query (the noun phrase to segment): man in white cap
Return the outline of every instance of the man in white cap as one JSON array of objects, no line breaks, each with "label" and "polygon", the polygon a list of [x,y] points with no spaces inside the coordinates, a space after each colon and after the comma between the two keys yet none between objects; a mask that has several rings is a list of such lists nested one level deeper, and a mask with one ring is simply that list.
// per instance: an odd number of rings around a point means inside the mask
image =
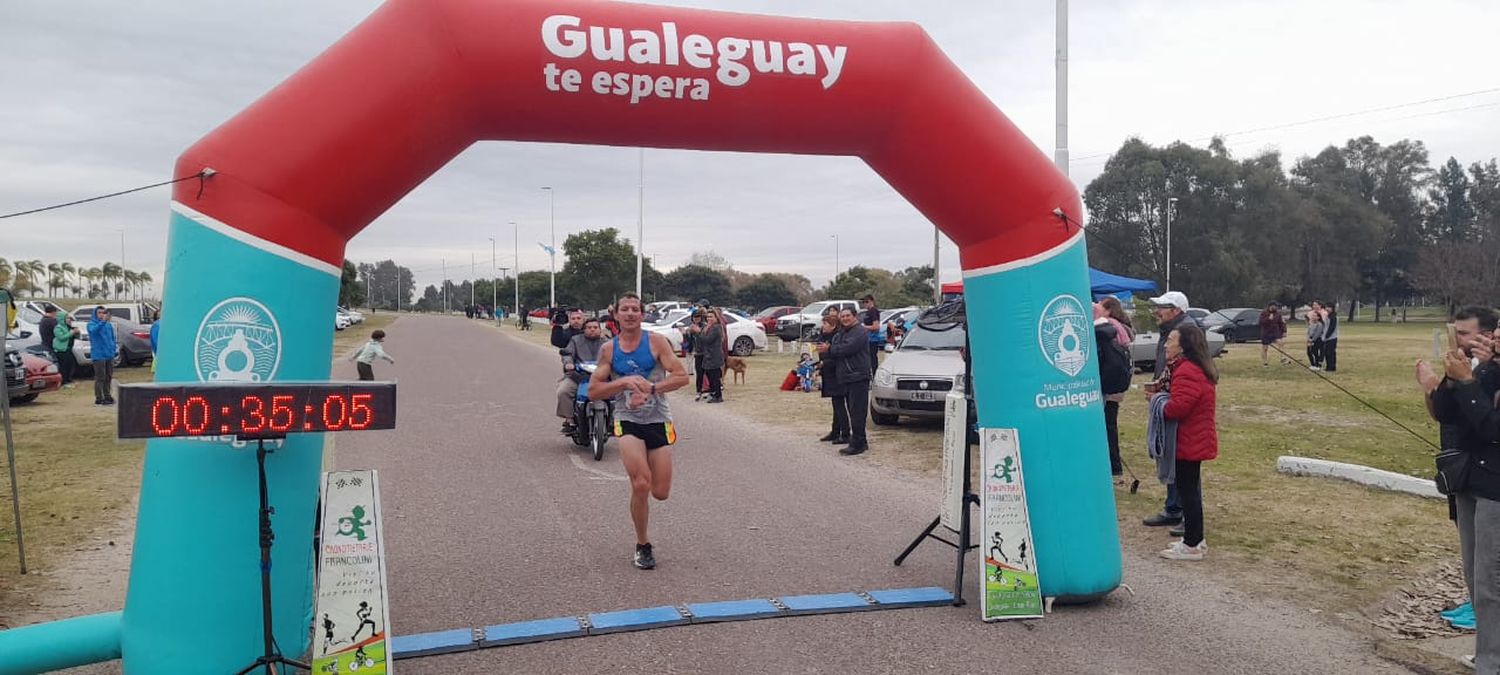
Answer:
[{"label": "man in white cap", "polygon": [[[1159,326],[1159,337],[1157,343],[1154,367],[1154,379],[1159,381],[1165,370],[1167,362],[1165,351],[1167,336],[1180,325],[1187,321],[1197,325],[1197,320],[1186,313],[1190,305],[1186,295],[1177,291],[1171,291],[1149,299]],[[1172,526],[1179,529],[1183,522],[1182,509],[1175,484],[1168,484],[1166,498],[1162,512],[1142,520],[1145,526]]]}]

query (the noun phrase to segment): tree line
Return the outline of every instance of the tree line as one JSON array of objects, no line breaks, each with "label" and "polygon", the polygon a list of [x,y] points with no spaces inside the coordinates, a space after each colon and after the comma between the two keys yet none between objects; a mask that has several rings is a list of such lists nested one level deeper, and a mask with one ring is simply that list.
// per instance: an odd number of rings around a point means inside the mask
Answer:
[{"label": "tree line", "polygon": [[1314,300],[1335,301],[1352,313],[1356,303],[1374,305],[1377,321],[1382,309],[1430,298],[1450,306],[1494,301],[1494,291],[1500,284],[1500,167],[1495,159],[1465,165],[1451,157],[1434,169],[1423,142],[1405,139],[1386,145],[1364,135],[1297,160],[1287,172],[1278,152],[1265,152],[1243,159],[1234,158],[1219,138],[1201,148],[1180,142],[1158,147],[1133,138],[1126,141],[1084,193],[1091,264],[1105,271],[1166,282],[1168,222],[1170,217],[1172,289],[1185,291],[1194,304],[1207,307],[1262,306],[1271,300],[1296,305]]},{"label": "tree line", "polygon": [[[791,273],[752,273],[736,270],[729,261],[712,251],[694,253],[686,263],[663,274],[648,257],[642,264],[642,291],[646,301],[666,300],[703,301],[753,311],[775,305],[803,305],[822,298],[857,298],[871,292],[887,307],[932,304],[934,271],[930,265],[907,268],[898,272],[860,266],[850,267],[825,287],[815,288],[805,276]],[[488,308],[494,302],[512,312],[518,284],[521,305],[529,309],[547,306],[550,295],[550,272],[543,270],[528,271],[503,279],[449,280],[440,285],[427,285],[416,298],[410,270],[388,259],[373,264],[345,261],[340,304],[392,310],[398,308],[425,311],[462,308],[472,303]],[[636,252],[615,227],[582,231],[568,236],[562,247],[563,263],[555,278],[558,305],[605,309],[623,292],[635,288]]]},{"label": "tree line", "polygon": [[31,297],[42,295],[96,299],[143,298],[146,285],[155,281],[149,272],[131,270],[111,262],[104,262],[100,267],[88,267],[68,262],[45,262],[41,260],[9,260],[0,257],[0,287],[7,287],[17,294],[26,293]]}]

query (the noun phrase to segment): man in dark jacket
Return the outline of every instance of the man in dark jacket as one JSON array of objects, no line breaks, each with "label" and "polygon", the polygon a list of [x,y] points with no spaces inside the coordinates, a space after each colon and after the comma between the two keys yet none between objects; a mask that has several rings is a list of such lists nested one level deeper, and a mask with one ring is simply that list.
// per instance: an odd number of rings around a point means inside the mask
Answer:
[{"label": "man in dark jacket", "polygon": [[1462,452],[1456,460],[1467,465],[1468,480],[1450,496],[1450,512],[1458,527],[1464,574],[1477,630],[1475,667],[1480,672],[1500,672],[1500,586],[1493,581],[1500,576],[1500,539],[1493,534],[1500,531],[1500,473],[1488,467],[1500,467],[1500,411],[1496,411],[1496,393],[1500,388],[1500,364],[1496,364],[1494,334],[1500,321],[1492,309],[1469,306],[1455,315],[1456,349],[1444,356],[1444,378],[1425,362],[1418,362],[1417,378],[1427,395],[1428,412],[1440,425],[1440,438],[1444,452],[1439,458],[1439,473],[1446,474],[1444,459],[1453,449]]},{"label": "man in dark jacket", "polygon": [[[1180,325],[1187,321],[1197,326],[1197,321],[1185,312],[1190,306],[1186,295],[1177,291],[1169,291],[1161,296],[1150,298],[1154,314],[1158,322],[1159,330],[1154,367],[1154,380],[1162,380],[1167,363],[1165,352],[1167,336]],[[1144,525],[1155,527],[1160,526],[1179,526],[1183,523],[1182,510],[1175,484],[1169,484],[1162,512],[1142,520]]]},{"label": "man in dark jacket", "polygon": [[550,341],[553,346],[559,349],[565,349],[571,341],[573,337],[584,332],[584,315],[581,309],[571,309],[565,315],[565,323],[557,322],[557,317],[555,317]]},{"label": "man in dark jacket", "polygon": [[840,450],[840,454],[849,455],[861,454],[867,450],[866,423],[869,405],[869,393],[871,374],[869,359],[869,330],[861,324],[853,309],[845,308],[839,314],[841,328],[830,344],[818,344],[819,352],[837,359],[836,369],[838,380],[845,388],[849,415],[850,435],[847,446]]}]

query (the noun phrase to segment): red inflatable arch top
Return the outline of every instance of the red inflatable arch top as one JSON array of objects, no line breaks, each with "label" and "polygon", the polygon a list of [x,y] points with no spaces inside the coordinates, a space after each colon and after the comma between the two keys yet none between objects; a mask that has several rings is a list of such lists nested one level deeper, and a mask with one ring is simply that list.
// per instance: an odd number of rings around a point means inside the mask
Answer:
[{"label": "red inflatable arch top", "polygon": [[200,198],[196,181],[178,184],[174,199],[222,222],[337,266],[350,238],[469,145],[479,140],[510,140],[735,151],[859,156],[960,246],[964,269],[976,270],[1050,250],[1071,234],[1051,213],[1060,207],[1074,216],[1082,212],[1075,188],[945,56],[922,29],[911,23],[876,24],[759,16],[609,2],[532,0],[477,2],[462,0],[392,0],[304,69],[185,152],[178,161],[178,176],[213,167],[218,173]]}]

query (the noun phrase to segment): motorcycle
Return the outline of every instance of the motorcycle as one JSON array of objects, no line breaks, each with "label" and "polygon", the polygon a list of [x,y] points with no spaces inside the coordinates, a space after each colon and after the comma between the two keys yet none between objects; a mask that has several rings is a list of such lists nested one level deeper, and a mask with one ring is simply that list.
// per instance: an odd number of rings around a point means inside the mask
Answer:
[{"label": "motorcycle", "polygon": [[[590,401],[588,395],[589,380],[584,380],[579,386],[574,405],[574,428],[572,439],[577,446],[590,447],[595,461],[602,460],[605,446],[611,434],[611,425],[613,413],[613,402],[608,400]],[[579,371],[592,375],[597,368],[597,363],[591,361],[578,363]]]}]

